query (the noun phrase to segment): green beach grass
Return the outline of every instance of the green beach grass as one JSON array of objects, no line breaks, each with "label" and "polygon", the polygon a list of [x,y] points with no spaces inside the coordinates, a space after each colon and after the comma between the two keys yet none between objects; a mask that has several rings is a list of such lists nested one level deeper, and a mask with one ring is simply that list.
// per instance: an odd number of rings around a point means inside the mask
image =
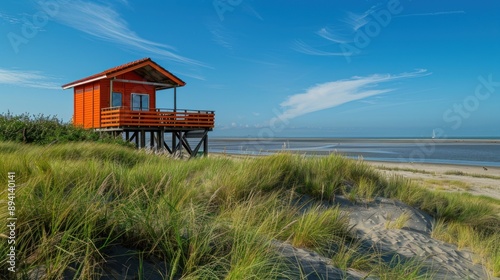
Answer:
[{"label": "green beach grass", "polygon": [[[16,173],[17,261],[18,275],[27,276],[42,269],[49,279],[58,279],[64,276],[82,279],[94,279],[108,270],[107,252],[115,246],[131,248],[143,262],[158,264],[158,273],[167,279],[300,279],[300,271],[292,268],[297,266],[278,254],[276,242],[285,242],[296,247],[316,251],[343,269],[353,268],[383,279],[418,279],[431,277],[421,273],[422,265],[418,262],[401,262],[397,259],[386,264],[375,251],[369,255],[357,253],[355,236],[350,232],[346,215],[337,207],[325,207],[339,195],[346,195],[354,200],[369,200],[379,196],[396,199],[426,211],[438,219],[433,231],[434,237],[474,251],[481,261],[495,276],[500,276],[500,219],[495,201],[468,195],[432,191],[400,177],[386,179],[370,166],[340,156],[310,157],[288,154],[279,154],[263,157],[234,158],[219,156],[182,160],[151,154],[115,144],[80,142],[56,144],[45,146],[0,142],[0,184],[6,185],[8,172]],[[0,219],[6,221],[8,215],[6,202],[7,192],[4,188],[0,195]],[[5,232],[0,243],[0,254],[5,256],[9,250]],[[8,275],[6,259],[1,258],[0,274]],[[140,265],[137,271],[129,271],[130,275],[143,275],[145,271]],[[390,226],[403,227],[404,222]]]}]

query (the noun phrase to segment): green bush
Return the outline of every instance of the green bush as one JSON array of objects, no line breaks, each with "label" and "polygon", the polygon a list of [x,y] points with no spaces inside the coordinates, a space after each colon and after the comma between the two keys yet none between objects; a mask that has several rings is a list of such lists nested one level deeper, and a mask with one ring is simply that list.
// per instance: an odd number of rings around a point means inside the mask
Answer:
[{"label": "green bush", "polygon": [[27,113],[15,115],[8,112],[4,114],[0,114],[0,141],[10,141],[19,143],[34,144],[38,144],[43,145],[57,142],[62,143],[68,142],[91,141],[111,142],[126,145],[128,144],[121,139],[115,139],[105,134],[101,134],[92,130],[88,130],[74,126],[70,123],[66,123],[54,116],[46,116],[42,114],[36,115],[31,115]]}]

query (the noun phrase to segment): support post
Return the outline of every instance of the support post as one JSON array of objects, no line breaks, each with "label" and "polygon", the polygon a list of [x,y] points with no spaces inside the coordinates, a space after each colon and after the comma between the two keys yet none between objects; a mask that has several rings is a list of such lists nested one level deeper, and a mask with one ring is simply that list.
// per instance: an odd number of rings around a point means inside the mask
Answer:
[{"label": "support post", "polygon": [[169,148],[168,144],[165,142],[163,142],[163,148],[167,150],[169,153],[169,154],[173,155],[174,154],[173,150]]},{"label": "support post", "polygon": [[204,151],[203,152],[205,157],[208,156],[208,133],[207,133],[204,138],[204,146],[203,144],[204,148],[203,146]]},{"label": "support post", "polygon": [[173,131],[172,134],[172,151],[174,154],[177,150],[177,146],[176,139],[177,141],[177,136],[175,131]]},{"label": "support post", "polygon": [[140,139],[141,137],[140,142],[141,142],[140,144],[141,148],[145,148],[146,142],[146,131],[142,130],[140,132]]},{"label": "support post", "polygon": [[174,112],[178,111],[177,110],[177,99],[176,86],[174,86]]},{"label": "support post", "polygon": [[150,131],[150,148],[153,150],[155,147],[155,133],[154,131]]},{"label": "support post", "polygon": [[139,148],[139,131],[135,131],[137,132],[134,132],[135,136],[135,142],[136,148]]},{"label": "support post", "polygon": [[183,146],[184,148],[191,156],[192,158],[193,154],[193,151],[190,146],[186,136],[187,132],[182,133],[182,131],[181,130],[179,140],[182,145],[181,150]]},{"label": "support post", "polygon": [[[205,130],[202,135],[200,140],[197,145],[191,153],[191,157],[196,157],[201,146],[203,145],[205,150],[205,140],[208,133],[208,130]],[[187,142],[187,139],[186,140]],[[204,152],[205,154],[205,151]]]},{"label": "support post", "polygon": [[155,150],[160,151],[162,150],[163,143],[162,140],[162,135],[161,130],[158,130],[156,133],[156,144],[155,142],[156,147]]},{"label": "support post", "polygon": [[110,96],[109,107],[112,107],[113,91],[113,79],[110,79]]}]

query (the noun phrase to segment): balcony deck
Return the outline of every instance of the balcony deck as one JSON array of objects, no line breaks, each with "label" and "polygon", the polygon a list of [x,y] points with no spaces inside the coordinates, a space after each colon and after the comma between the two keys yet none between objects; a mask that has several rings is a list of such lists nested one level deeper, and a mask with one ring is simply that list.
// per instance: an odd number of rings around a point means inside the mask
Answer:
[{"label": "balcony deck", "polygon": [[158,129],[171,130],[212,130],[214,126],[215,115],[213,111],[176,109],[178,110],[164,109],[151,109],[148,111],[139,111],[124,107],[112,107],[101,109],[101,130],[123,129],[132,128]]}]

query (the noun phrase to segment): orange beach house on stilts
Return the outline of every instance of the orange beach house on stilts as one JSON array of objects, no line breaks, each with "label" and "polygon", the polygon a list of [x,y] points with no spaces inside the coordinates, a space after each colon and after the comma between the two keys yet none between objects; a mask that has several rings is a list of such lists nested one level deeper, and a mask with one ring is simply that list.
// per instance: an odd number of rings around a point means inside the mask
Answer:
[{"label": "orange beach house on stilts", "polygon": [[[73,124],[88,129],[112,133],[116,135],[124,135],[126,140],[133,142],[140,148],[149,147],[156,150],[166,150],[173,155],[184,148],[191,156],[196,156],[202,147],[205,156],[208,152],[208,132],[213,130],[215,115],[213,111],[177,109],[177,88],[184,86],[186,83],[153,61],[149,57],[139,60],[115,67],[94,75],[63,85],[63,89],[74,88],[74,109]],[[174,102],[173,109],[158,109],[156,102],[157,91],[172,89]],[[194,141],[195,145],[190,145]]]}]

